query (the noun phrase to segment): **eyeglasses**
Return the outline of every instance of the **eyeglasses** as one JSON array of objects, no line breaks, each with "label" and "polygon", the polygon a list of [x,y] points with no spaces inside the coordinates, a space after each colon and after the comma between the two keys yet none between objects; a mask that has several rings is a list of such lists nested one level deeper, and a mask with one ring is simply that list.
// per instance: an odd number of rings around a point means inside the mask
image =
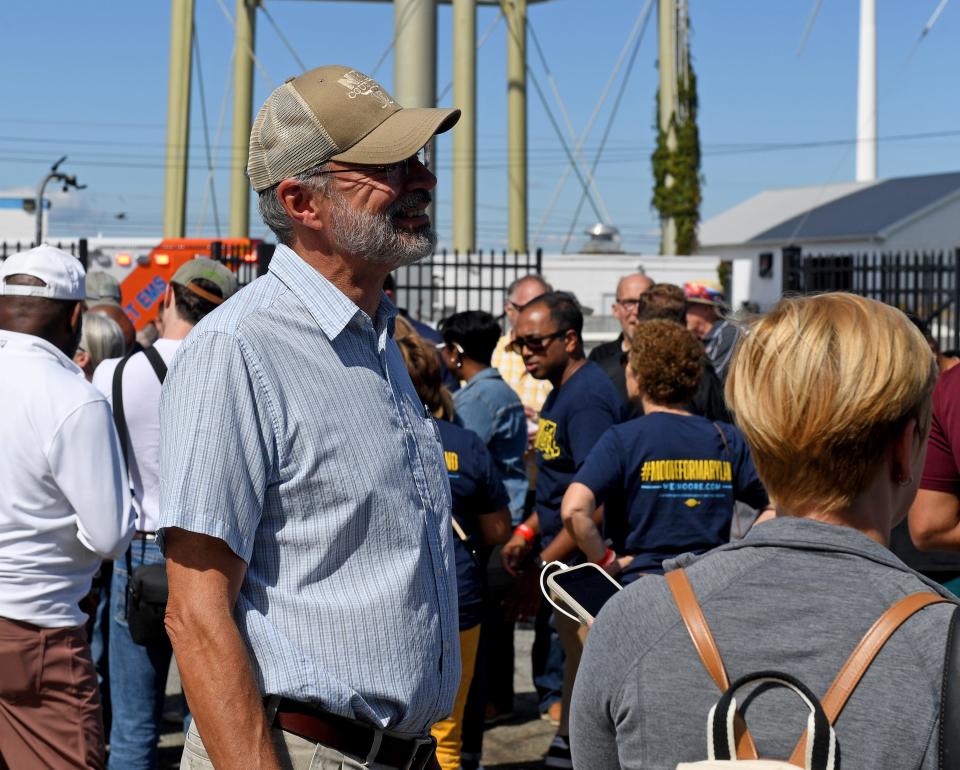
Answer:
[{"label": "eyeglasses", "polygon": [[524,348],[528,348],[532,353],[537,354],[542,353],[546,348],[548,342],[553,339],[563,338],[569,329],[563,329],[549,334],[538,336],[517,337],[510,343],[508,347],[510,351],[521,355]]},{"label": "eyeglasses", "polygon": [[615,303],[628,310],[636,310],[643,301],[642,298],[615,298]]},{"label": "eyeglasses", "polygon": [[505,304],[512,310],[519,313],[523,308],[524,306],[520,304],[508,299]]},{"label": "eyeglasses", "polygon": [[420,149],[412,156],[406,159],[392,164],[380,165],[356,164],[344,169],[331,169],[317,170],[315,174],[335,174],[360,172],[369,174],[409,176],[411,169],[411,164],[416,161],[426,168],[430,167],[429,145]]}]

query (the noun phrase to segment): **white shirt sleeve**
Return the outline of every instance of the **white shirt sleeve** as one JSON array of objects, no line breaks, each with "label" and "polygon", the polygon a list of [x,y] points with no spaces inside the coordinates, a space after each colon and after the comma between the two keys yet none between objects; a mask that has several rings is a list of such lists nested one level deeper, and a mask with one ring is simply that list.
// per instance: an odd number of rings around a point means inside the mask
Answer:
[{"label": "white shirt sleeve", "polygon": [[53,474],[60,489],[75,511],[79,540],[87,548],[105,559],[116,559],[123,553],[132,535],[135,524],[135,513],[131,505],[129,482],[109,407],[105,400],[97,400],[81,405],[65,419],[55,434],[46,454]]}]

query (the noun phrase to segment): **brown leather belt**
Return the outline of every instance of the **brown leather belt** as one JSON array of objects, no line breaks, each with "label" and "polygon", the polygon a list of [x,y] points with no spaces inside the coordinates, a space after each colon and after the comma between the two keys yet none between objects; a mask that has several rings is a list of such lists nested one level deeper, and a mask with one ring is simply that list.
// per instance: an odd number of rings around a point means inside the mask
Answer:
[{"label": "brown leather belt", "polygon": [[145,540],[151,542],[156,540],[156,532],[135,531],[132,540]]},{"label": "brown leather belt", "polygon": [[[329,713],[293,700],[281,698],[271,725],[364,761],[385,765],[402,770],[423,770],[430,767],[435,754],[435,740],[429,736],[417,739],[407,739],[385,733],[368,724]],[[271,697],[266,697],[263,702],[269,708]],[[374,746],[379,735],[379,746]]]}]

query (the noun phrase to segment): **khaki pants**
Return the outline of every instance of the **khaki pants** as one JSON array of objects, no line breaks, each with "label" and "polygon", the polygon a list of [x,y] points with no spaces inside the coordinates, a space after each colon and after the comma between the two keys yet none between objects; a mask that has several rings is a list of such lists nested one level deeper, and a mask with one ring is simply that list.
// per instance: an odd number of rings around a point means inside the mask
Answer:
[{"label": "khaki pants", "polygon": [[42,628],[18,621],[0,618],[0,769],[27,770],[53,768],[99,770],[104,766],[104,738],[97,680],[85,632],[82,627]]},{"label": "khaki pants", "polygon": [[[561,613],[554,611],[554,619],[558,635],[565,654],[563,686],[562,684],[561,716],[557,734],[563,736],[569,736],[569,715],[573,688],[583,650],[588,628],[584,625],[573,621]],[[554,600],[559,603],[558,597],[554,596]]]},{"label": "khaki pants", "polygon": [[[366,764],[359,759],[341,753],[333,749],[278,729],[272,729],[272,737],[282,770],[395,770],[384,765],[376,763]],[[179,770],[210,770],[214,767],[207,754],[194,722],[190,727],[185,739],[185,743]]]}]

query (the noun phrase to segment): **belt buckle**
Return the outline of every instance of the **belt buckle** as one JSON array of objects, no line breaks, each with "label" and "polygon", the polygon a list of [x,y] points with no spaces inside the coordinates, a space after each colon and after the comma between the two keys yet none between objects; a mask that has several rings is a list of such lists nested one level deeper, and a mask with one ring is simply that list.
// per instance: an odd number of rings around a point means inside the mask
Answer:
[{"label": "belt buckle", "polygon": [[431,734],[425,737],[412,739],[413,746],[411,750],[410,757],[406,764],[398,770],[422,770],[433,754],[437,742]]}]

